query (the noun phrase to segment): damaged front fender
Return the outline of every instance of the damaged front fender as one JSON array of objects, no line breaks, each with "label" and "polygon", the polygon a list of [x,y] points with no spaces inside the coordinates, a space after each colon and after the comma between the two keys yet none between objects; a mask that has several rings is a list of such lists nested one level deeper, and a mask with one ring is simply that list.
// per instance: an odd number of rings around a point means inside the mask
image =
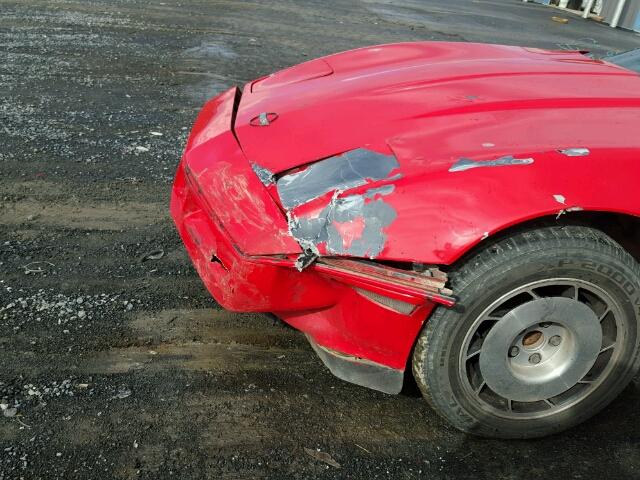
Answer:
[{"label": "damaged front fender", "polygon": [[395,187],[393,182],[402,177],[395,156],[361,148],[314,163],[303,169],[280,176],[275,182],[280,202],[286,210],[290,232],[304,251],[296,264],[301,271],[316,258],[323,255],[348,256],[374,259],[384,250],[387,238],[386,229],[398,217],[395,209],[385,201],[385,197],[392,194]]}]

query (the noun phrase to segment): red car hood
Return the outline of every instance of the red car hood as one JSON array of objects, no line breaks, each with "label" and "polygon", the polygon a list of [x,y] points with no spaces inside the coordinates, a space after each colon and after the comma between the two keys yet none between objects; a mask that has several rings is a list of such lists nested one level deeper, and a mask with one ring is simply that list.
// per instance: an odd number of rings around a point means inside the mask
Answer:
[{"label": "red car hood", "polygon": [[[275,173],[346,151],[363,147],[389,154],[389,144],[404,144],[403,137],[411,138],[435,130],[435,119],[449,118],[451,123],[464,119],[468,127],[473,127],[474,114],[483,115],[513,110],[580,108],[623,105],[631,100],[638,103],[638,75],[615,65],[591,59],[575,51],[548,51],[518,47],[467,43],[425,42],[384,45],[353,50],[304,63],[255,81],[245,87],[235,122],[235,132],[248,159]],[[440,136],[434,140],[447,151],[447,156],[469,153],[466,145],[451,144],[449,138]],[[260,126],[259,114],[268,114],[268,126]]]},{"label": "red car hood", "polygon": [[[638,164],[637,127],[640,120],[640,75],[618,66],[588,58],[579,52],[553,51],[483,44],[426,42],[376,46],[333,55],[285,70],[245,86],[233,126],[247,160],[275,199],[287,210],[289,231],[305,250],[324,255],[342,255],[433,264],[450,264],[483,239],[510,226],[536,218],[557,216],[579,211],[605,211],[636,214],[628,193],[636,188],[622,186],[637,178]],[[312,163],[316,166],[297,171],[296,167]],[[273,174],[277,174],[277,193],[272,186]]]}]

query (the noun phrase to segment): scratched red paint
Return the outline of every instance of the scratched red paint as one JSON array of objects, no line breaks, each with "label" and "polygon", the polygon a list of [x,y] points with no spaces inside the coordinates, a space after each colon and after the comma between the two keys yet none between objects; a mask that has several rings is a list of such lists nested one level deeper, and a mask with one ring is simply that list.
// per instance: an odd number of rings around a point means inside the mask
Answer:
[{"label": "scratched red paint", "polygon": [[[397,218],[386,228],[387,240],[377,259],[450,266],[485,237],[517,223],[574,208],[640,215],[640,203],[633,192],[640,170],[637,136],[640,119],[640,79],[636,73],[569,51],[549,51],[503,46],[460,43],[428,42],[377,46],[336,54],[285,70],[245,86],[242,94],[234,88],[210,101],[198,117],[177,174],[170,209],[188,251],[207,288],[223,307],[243,311],[273,311],[325,347],[403,370],[415,338],[434,305],[422,298],[422,306],[407,316],[382,307],[357,294],[348,282],[327,276],[312,266],[300,273],[291,266],[302,250],[289,231],[286,216],[273,186],[264,186],[250,167],[253,162],[276,175],[359,147],[396,156],[401,177],[393,179],[394,191],[383,198],[397,212]],[[449,171],[460,159],[491,162],[504,157],[534,160],[526,164]],[[267,126],[250,126],[250,121],[264,112],[277,112],[277,119]],[[569,148],[588,148],[589,155],[570,157],[558,151]],[[240,99],[233,126],[234,100]]]},{"label": "scratched red paint", "polygon": [[342,237],[343,241],[343,249],[346,250],[350,249],[352,245],[354,240],[359,238],[362,236],[364,228],[364,222],[362,218],[357,218],[353,220],[348,222],[338,222],[334,221],[333,224],[334,228],[339,231]]}]

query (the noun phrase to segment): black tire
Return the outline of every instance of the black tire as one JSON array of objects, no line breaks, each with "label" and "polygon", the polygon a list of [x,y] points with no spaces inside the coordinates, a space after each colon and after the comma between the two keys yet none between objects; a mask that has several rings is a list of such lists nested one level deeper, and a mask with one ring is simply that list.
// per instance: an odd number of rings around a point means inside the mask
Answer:
[{"label": "black tire", "polygon": [[[473,255],[463,260],[449,273],[450,285],[458,299],[458,305],[452,309],[438,307],[426,324],[417,341],[412,362],[414,377],[424,397],[436,411],[458,429],[476,435],[499,438],[535,438],[559,432],[585,421],[608,405],[630,382],[640,366],[639,330],[640,322],[640,265],[629,253],[603,232],[582,226],[548,226],[520,232],[512,236],[489,242]],[[529,285],[550,278],[573,278],[596,285],[618,304],[617,317],[613,320],[624,326],[623,335],[616,333],[615,359],[610,362],[608,374],[590,386],[586,380],[575,386],[575,393],[590,388],[585,394],[564,410],[549,403],[550,413],[538,418],[521,418],[509,410],[520,404],[508,402],[508,419],[479,396],[471,394],[469,388],[471,367],[463,359],[465,343],[478,332],[470,333],[485,311],[504,295],[522,285]],[[489,399],[493,393],[490,388],[485,394]]]}]

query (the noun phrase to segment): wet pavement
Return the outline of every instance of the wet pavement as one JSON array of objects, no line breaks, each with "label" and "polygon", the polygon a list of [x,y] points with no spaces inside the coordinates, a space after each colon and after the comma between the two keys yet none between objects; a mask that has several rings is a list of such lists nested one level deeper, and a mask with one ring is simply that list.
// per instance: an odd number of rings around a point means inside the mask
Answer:
[{"label": "wet pavement", "polygon": [[[235,314],[220,309],[203,288],[182,247],[167,212],[172,176],[196,113],[206,99],[230,87],[314,57],[363,45],[412,40],[478,41],[566,49],[586,49],[602,55],[640,46],[640,36],[520,1],[215,1],[0,1],[0,406],[0,479],[101,478],[364,478],[640,478],[640,422],[636,413],[640,392],[638,379],[609,408],[589,422],[564,434],[536,441],[495,441],[469,437],[450,428],[429,409],[411,385],[400,396],[389,396],[342,382],[327,372],[302,335],[267,314]],[[554,14],[568,17],[568,25],[550,21]]]}]

